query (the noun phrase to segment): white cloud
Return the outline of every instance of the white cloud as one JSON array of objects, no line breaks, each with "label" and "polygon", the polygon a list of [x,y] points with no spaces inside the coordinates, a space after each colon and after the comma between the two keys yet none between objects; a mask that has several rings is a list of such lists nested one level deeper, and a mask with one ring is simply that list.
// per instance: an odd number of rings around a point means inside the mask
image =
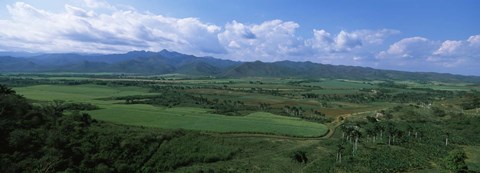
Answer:
[{"label": "white cloud", "polygon": [[[1,29],[0,34],[0,49],[18,49],[30,51],[57,52],[98,52],[102,53],[123,52],[134,50],[148,50],[157,51],[165,48],[173,50],[199,54],[218,53],[226,52],[218,42],[217,35],[222,29],[218,26],[201,22],[195,18],[175,18],[129,10],[115,10],[110,13],[100,13],[65,4],[65,11],[60,13],[54,13],[38,9],[21,2],[6,6],[12,19],[0,20]],[[97,8],[105,7],[107,3],[96,1],[88,1],[86,5]]]},{"label": "white cloud", "polygon": [[216,55],[220,57],[238,60],[261,60],[266,61],[287,60],[309,60],[320,62],[324,59],[335,60],[335,56],[341,53],[343,57],[348,56],[350,52],[359,51],[364,45],[381,44],[384,38],[397,32],[393,30],[359,30],[351,32],[341,31],[337,34],[333,35],[324,30],[313,30],[314,38],[306,39],[296,36],[296,30],[301,26],[293,21],[272,20],[257,24],[245,24],[235,21],[226,24],[224,29],[217,25],[205,23],[196,18],[176,18],[153,14],[148,12],[144,13],[136,11],[132,8],[121,9],[103,0],[84,0],[83,8],[73,6],[67,4],[64,11],[56,13],[38,9],[28,4],[20,2],[7,6],[11,18],[0,22],[3,28],[0,32],[0,49],[48,52],[90,52],[101,53],[124,52],[135,50],[144,50],[157,51],[163,49],[168,49],[186,53],[201,55]]},{"label": "white cloud", "polygon": [[457,41],[447,40],[443,42],[439,49],[432,53],[435,55],[441,55],[450,54],[455,52],[462,46],[462,42],[461,41]]},{"label": "white cloud", "polygon": [[359,61],[360,57],[350,53],[355,50],[362,53],[361,48],[365,45],[373,45],[382,43],[384,38],[390,35],[398,33],[398,31],[385,29],[379,30],[359,30],[351,32],[341,31],[336,35],[333,35],[324,30],[313,30],[313,38],[307,39],[302,38],[296,35],[296,31],[299,27],[299,24],[290,21],[272,20],[257,24],[245,24],[235,21],[226,24],[223,32],[218,35],[220,43],[225,46],[228,52],[227,57],[239,60],[257,60],[268,61],[291,60],[306,60],[318,62],[336,62],[345,61],[344,57],[350,56],[350,59],[354,57]]},{"label": "white cloud", "polygon": [[[221,26],[203,22],[197,18],[178,18],[138,11],[131,7],[110,4],[104,0],[82,0],[83,4],[76,6],[66,4],[63,12],[52,12],[36,8],[23,2],[17,2],[6,7],[10,15],[8,19],[0,20],[0,50],[42,52],[75,52],[98,53],[121,53],[133,50],[141,50],[158,51],[162,49],[167,49],[195,55],[209,55],[222,58],[237,60],[248,60],[277,61],[282,60],[307,61],[337,64],[356,65],[405,70],[411,69],[441,71],[445,69],[462,71],[467,66],[473,69],[480,65],[480,35],[474,35],[464,40],[432,40],[422,37],[416,37],[404,38],[394,43],[385,43],[390,36],[401,33],[399,31],[388,29],[370,30],[366,29],[349,31],[342,30],[337,33],[331,33],[322,29],[314,29],[311,36],[304,38],[297,35],[297,31],[300,25],[293,21],[272,20],[259,23],[244,23],[233,21]],[[480,74],[477,69],[476,72],[467,72],[471,74]],[[386,44],[390,44],[387,49]]]},{"label": "white cloud", "polygon": [[480,57],[480,44],[476,44],[480,41],[480,35],[470,36],[467,40],[455,40],[435,41],[420,37],[412,37],[403,39],[391,45],[387,50],[379,52],[376,56],[381,64],[386,67],[395,68],[402,70],[415,69],[422,71],[434,71],[447,72],[458,71],[469,74],[478,74],[478,72],[471,71],[480,65],[478,61]]},{"label": "white cloud", "polygon": [[361,47],[363,43],[362,42],[362,41],[357,34],[353,33],[348,33],[344,31],[341,31],[337,36],[335,39],[335,44],[334,46],[336,51],[349,51],[354,48],[359,47]]},{"label": "white cloud", "polygon": [[430,55],[435,48],[437,43],[429,40],[427,38],[419,37],[411,37],[409,38],[405,38],[391,45],[388,49],[388,50],[380,52],[378,56],[376,57],[381,58],[390,58],[388,59],[396,58],[411,59],[423,57]]},{"label": "white cloud", "polygon": [[480,35],[470,36],[467,40],[445,40],[437,50],[433,52],[432,56],[428,57],[427,60],[432,62],[439,63],[446,67],[453,67],[461,65],[467,63],[477,63],[480,58]]},{"label": "white cloud", "polygon": [[355,34],[359,36],[363,42],[370,44],[382,44],[386,38],[392,35],[395,35],[400,33],[400,31],[396,30],[389,29],[371,30],[367,30],[363,29],[365,30],[359,30],[352,32]]},{"label": "white cloud", "polygon": [[479,46],[476,44],[480,44],[480,35],[473,35],[475,36],[470,36],[467,41],[471,44],[474,45],[475,45]]},{"label": "white cloud", "polygon": [[267,61],[282,60],[296,56],[295,54],[301,53],[304,48],[303,41],[294,34],[299,25],[297,23],[288,21],[286,22],[279,20],[270,20],[272,21],[267,21],[260,24],[245,24],[234,21],[225,25],[225,30],[217,36],[221,44],[225,46],[228,51],[230,58],[234,58],[238,60],[262,60]]},{"label": "white cloud", "polygon": [[108,1],[102,0],[83,0],[86,6],[90,8],[115,8],[107,2]]},{"label": "white cloud", "polygon": [[395,30],[385,29],[380,30],[357,30],[352,32],[340,31],[335,37],[331,34],[324,30],[313,30],[314,35],[314,39],[307,40],[307,44],[318,51],[323,52],[346,52],[354,50],[352,49],[360,48],[366,45],[370,45],[381,44],[385,38],[391,35],[399,33],[399,32]]}]

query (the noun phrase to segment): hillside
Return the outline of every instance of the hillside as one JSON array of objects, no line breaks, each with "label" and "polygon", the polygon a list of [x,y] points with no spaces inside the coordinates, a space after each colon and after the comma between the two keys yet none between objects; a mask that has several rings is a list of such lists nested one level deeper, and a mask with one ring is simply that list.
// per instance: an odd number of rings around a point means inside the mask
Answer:
[{"label": "hillside", "polygon": [[380,70],[367,67],[322,64],[310,62],[295,62],[291,61],[265,62],[258,61],[252,62],[240,62],[228,60],[218,59],[211,57],[198,57],[170,51],[163,50],[159,52],[135,51],[122,54],[110,54],[106,55],[92,54],[44,54],[35,56],[21,57],[12,57],[19,54],[15,54],[0,57],[0,72],[105,72],[128,73],[151,74],[165,74],[176,73],[190,75],[198,75],[224,77],[291,77],[314,78],[334,78],[368,80],[408,80],[431,81],[456,82],[480,82],[480,77],[476,76],[467,76],[428,72],[408,72],[388,70]]},{"label": "hillside", "polygon": [[308,62],[301,62],[283,61],[268,63],[257,61],[255,62],[246,62],[227,71],[222,75],[229,77],[261,76],[262,77],[291,77],[314,78],[334,78],[347,79],[370,80],[408,80],[431,81],[458,82],[462,81],[469,82],[480,82],[480,77],[476,76],[466,76],[443,73],[425,72],[409,72],[389,70],[382,70],[365,67],[323,64]]}]

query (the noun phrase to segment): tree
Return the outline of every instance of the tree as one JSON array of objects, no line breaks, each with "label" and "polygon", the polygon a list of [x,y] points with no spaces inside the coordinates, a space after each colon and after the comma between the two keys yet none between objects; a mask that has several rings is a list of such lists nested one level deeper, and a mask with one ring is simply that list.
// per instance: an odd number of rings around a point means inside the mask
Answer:
[{"label": "tree", "polygon": [[411,132],[415,129],[409,124],[407,125],[408,137],[412,136],[411,135]]},{"label": "tree", "polygon": [[337,162],[340,163],[342,162],[342,152],[343,152],[345,148],[343,144],[343,143],[339,144],[337,146]]},{"label": "tree", "polygon": [[307,163],[308,161],[308,157],[307,159],[306,152],[304,151],[295,151],[293,154],[292,159],[300,163]]},{"label": "tree", "polygon": [[467,158],[465,153],[464,151],[460,149],[456,149],[456,150],[451,151],[445,159],[445,167],[449,170],[460,173],[466,172],[468,171],[468,167],[465,162],[466,157]]},{"label": "tree", "polygon": [[8,87],[4,85],[0,84],[0,95],[6,95],[15,94],[15,91]]},{"label": "tree", "polygon": [[368,116],[365,118],[369,121],[368,122],[374,123],[378,122],[376,118],[372,116]]},{"label": "tree", "polygon": [[374,126],[374,130],[378,133],[380,133],[380,140],[381,138],[383,142],[383,133],[385,129],[386,128],[382,125],[378,123],[377,122]]},{"label": "tree", "polygon": [[446,112],[444,110],[437,107],[433,107],[432,109],[433,113],[433,115],[440,117],[442,117],[446,116]]},{"label": "tree", "polygon": [[353,140],[354,138],[354,143],[352,151],[352,155],[355,156],[355,154],[358,149],[358,141],[361,136],[361,132],[359,130],[358,126],[354,126],[356,127],[353,127],[351,133],[350,131],[350,136],[351,136]]},{"label": "tree", "polygon": [[353,127],[350,125],[344,125],[346,124],[343,125],[340,127],[342,131],[342,140],[343,138],[344,140],[345,136],[347,141],[351,141],[351,132],[353,131]]},{"label": "tree", "polygon": [[389,133],[388,145],[391,145],[394,135],[396,135],[397,131],[397,130],[394,124],[390,122],[390,123],[387,124],[387,128],[386,128],[388,135]]},{"label": "tree", "polygon": [[65,101],[61,100],[54,100],[54,101],[49,103],[49,104],[43,106],[43,108],[44,114],[51,115],[55,119],[61,116],[63,113],[65,109]]},{"label": "tree", "polygon": [[450,134],[449,132],[446,132],[445,145],[446,146],[448,146],[448,141]]},{"label": "tree", "polygon": [[367,139],[370,135],[372,138],[372,143],[375,143],[376,137],[376,132],[374,128],[375,127],[371,127],[366,129]]}]

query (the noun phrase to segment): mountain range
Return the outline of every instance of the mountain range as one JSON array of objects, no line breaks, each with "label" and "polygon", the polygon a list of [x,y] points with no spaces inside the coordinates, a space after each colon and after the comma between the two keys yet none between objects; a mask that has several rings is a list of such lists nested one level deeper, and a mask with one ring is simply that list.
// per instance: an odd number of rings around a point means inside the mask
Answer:
[{"label": "mountain range", "polygon": [[211,57],[199,57],[166,50],[159,51],[161,52],[134,51],[123,54],[77,54],[73,53],[51,54],[0,53],[0,72],[103,72],[126,73],[151,74],[169,74],[176,73],[190,75],[225,77],[290,77],[313,78],[333,78],[367,80],[414,80],[431,81],[454,82],[480,82],[480,76],[466,76],[443,73],[425,72],[409,72],[389,70],[383,70],[366,67],[320,64],[321,63],[305,62],[282,61],[274,62],[263,62],[259,61],[251,62],[243,62],[219,59]]}]

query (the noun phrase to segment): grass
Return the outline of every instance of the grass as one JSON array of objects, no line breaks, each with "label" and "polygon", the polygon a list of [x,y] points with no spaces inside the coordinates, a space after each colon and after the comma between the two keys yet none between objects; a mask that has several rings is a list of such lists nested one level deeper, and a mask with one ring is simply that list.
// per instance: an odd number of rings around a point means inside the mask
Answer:
[{"label": "grass", "polygon": [[91,111],[90,114],[97,119],[123,124],[154,127],[167,128],[173,129],[180,128],[194,130],[222,132],[249,132],[272,133],[284,135],[303,136],[319,136],[325,134],[328,128],[325,125],[306,121],[296,118],[280,116],[261,112],[253,113],[249,115],[240,117],[234,116],[227,116],[208,113],[209,109],[192,108],[188,107],[166,108],[140,104],[130,105],[120,104],[116,101],[107,101],[99,99],[117,96],[122,96],[146,94],[150,94],[145,89],[137,87],[116,87],[93,85],[79,85],[73,86],[51,85],[35,85],[37,86],[22,87],[14,88],[18,93],[30,99],[41,101],[63,100],[75,102],[88,102],[100,106],[100,110]]},{"label": "grass", "polygon": [[[212,113],[212,109],[197,107],[186,107],[192,104],[180,104],[185,107],[168,108],[143,104],[123,104],[124,101],[104,99],[108,97],[137,95],[160,94],[158,93],[149,93],[147,88],[92,85],[75,85],[71,86],[53,85],[38,85],[34,86],[14,88],[17,92],[31,99],[40,101],[65,100],[76,102],[87,102],[98,105],[101,109],[88,112],[96,119],[116,123],[101,123],[113,126],[131,125],[127,129],[147,132],[168,129],[183,129],[208,132],[233,133],[262,133],[310,137],[324,135],[328,129],[325,125],[306,121],[298,118],[282,116],[264,112],[254,112],[244,116],[227,116]],[[139,76],[126,79],[107,78],[93,78],[88,80],[101,80],[156,81],[158,86],[185,86],[189,89],[175,91],[206,97],[210,99],[241,101],[248,106],[257,106],[261,103],[268,103],[273,108],[281,108],[286,105],[302,107],[306,115],[312,114],[313,110],[318,110],[335,120],[339,116],[347,118],[347,122],[357,123],[365,130],[365,117],[374,115],[379,110],[398,105],[403,105],[401,109],[393,113],[394,117],[391,122],[398,123],[397,128],[403,131],[408,120],[409,110],[413,110],[426,120],[424,134],[438,134],[427,140],[442,141],[444,133],[439,131],[443,123],[435,124],[452,116],[438,117],[433,116],[429,108],[417,108],[394,102],[381,102],[357,103],[338,101],[330,101],[325,105],[323,100],[312,98],[303,98],[301,93],[332,94],[348,94],[365,93],[360,88],[383,88],[375,84],[382,81],[368,81],[336,80],[327,79],[297,84],[287,83],[291,79],[283,80],[263,78],[227,79],[181,78],[173,80],[166,80]],[[194,135],[185,137],[197,141],[182,140],[173,145],[189,149],[195,147],[210,154],[211,148],[219,145],[240,148],[231,160],[207,163],[201,162],[179,168],[177,172],[207,172],[211,170],[218,172],[329,172],[325,168],[336,168],[340,171],[365,172],[371,171],[369,167],[355,162],[373,158],[370,152],[388,147],[382,144],[367,145],[364,134],[360,140],[360,151],[366,155],[360,154],[353,159],[345,159],[344,165],[334,164],[334,156],[343,132],[338,129],[328,138],[319,140],[315,138],[298,140],[290,137],[274,137],[270,138],[266,135],[237,134],[205,135],[189,131],[184,133]],[[406,160],[401,152],[394,156],[376,160],[371,163],[382,164],[395,168],[394,164],[397,159],[412,163],[404,168],[411,172],[446,172],[439,161],[445,155],[438,155],[438,160],[427,160],[432,164],[428,168],[415,166],[419,162],[414,159]],[[411,88],[432,86],[438,89],[464,89],[472,86],[465,84],[449,84],[438,83],[424,84],[406,81],[408,87],[404,89],[394,88],[387,88],[395,93],[408,92],[428,92],[421,90],[412,90]],[[476,172],[480,171],[480,148],[477,142],[475,146],[461,146],[467,154],[466,162],[471,170]],[[431,151],[413,152],[420,149],[406,145],[394,145],[387,148],[394,149],[411,150],[420,160],[425,159],[430,152],[437,152],[435,141]],[[448,111],[459,112],[458,106],[448,107],[457,104],[459,100],[435,100],[435,105]],[[309,161],[305,164],[300,164],[291,159],[294,151],[306,151]],[[246,92],[241,90],[255,87],[266,89],[279,89],[280,95],[265,92]],[[345,157],[350,158],[351,145],[346,144]],[[477,116],[476,110],[464,111],[470,116]],[[103,132],[111,130],[116,133],[115,129],[107,127],[98,130]],[[57,80],[67,78],[60,76],[55,76],[47,79]],[[226,85],[233,90],[217,89]],[[329,127],[335,127],[339,121],[335,121]],[[139,136],[133,133],[128,133],[134,136]],[[149,132],[144,136],[151,136]],[[321,86],[322,88],[310,86]]]},{"label": "grass", "polygon": [[114,87],[95,85],[77,85],[73,86],[53,85],[35,85],[37,86],[22,87],[14,88],[19,94],[23,95],[29,99],[43,101],[62,100],[76,102],[88,102],[98,104],[112,104],[113,101],[102,101],[97,99],[109,97],[121,96],[136,95],[149,94],[146,89],[135,87]]},{"label": "grass", "polygon": [[468,166],[469,170],[475,171],[476,172],[480,172],[480,146],[464,146],[464,150],[467,156],[466,162]]},{"label": "grass", "polygon": [[167,128],[179,128],[193,130],[223,132],[249,132],[272,133],[285,135],[306,136],[319,136],[325,134],[327,130],[325,125],[317,123],[309,122],[295,118],[280,116],[268,113],[260,112],[253,113],[246,116],[227,116],[208,113],[206,109],[186,107],[166,108],[156,107],[148,105],[111,105],[109,108],[92,111],[91,113],[96,119],[132,125]]}]

